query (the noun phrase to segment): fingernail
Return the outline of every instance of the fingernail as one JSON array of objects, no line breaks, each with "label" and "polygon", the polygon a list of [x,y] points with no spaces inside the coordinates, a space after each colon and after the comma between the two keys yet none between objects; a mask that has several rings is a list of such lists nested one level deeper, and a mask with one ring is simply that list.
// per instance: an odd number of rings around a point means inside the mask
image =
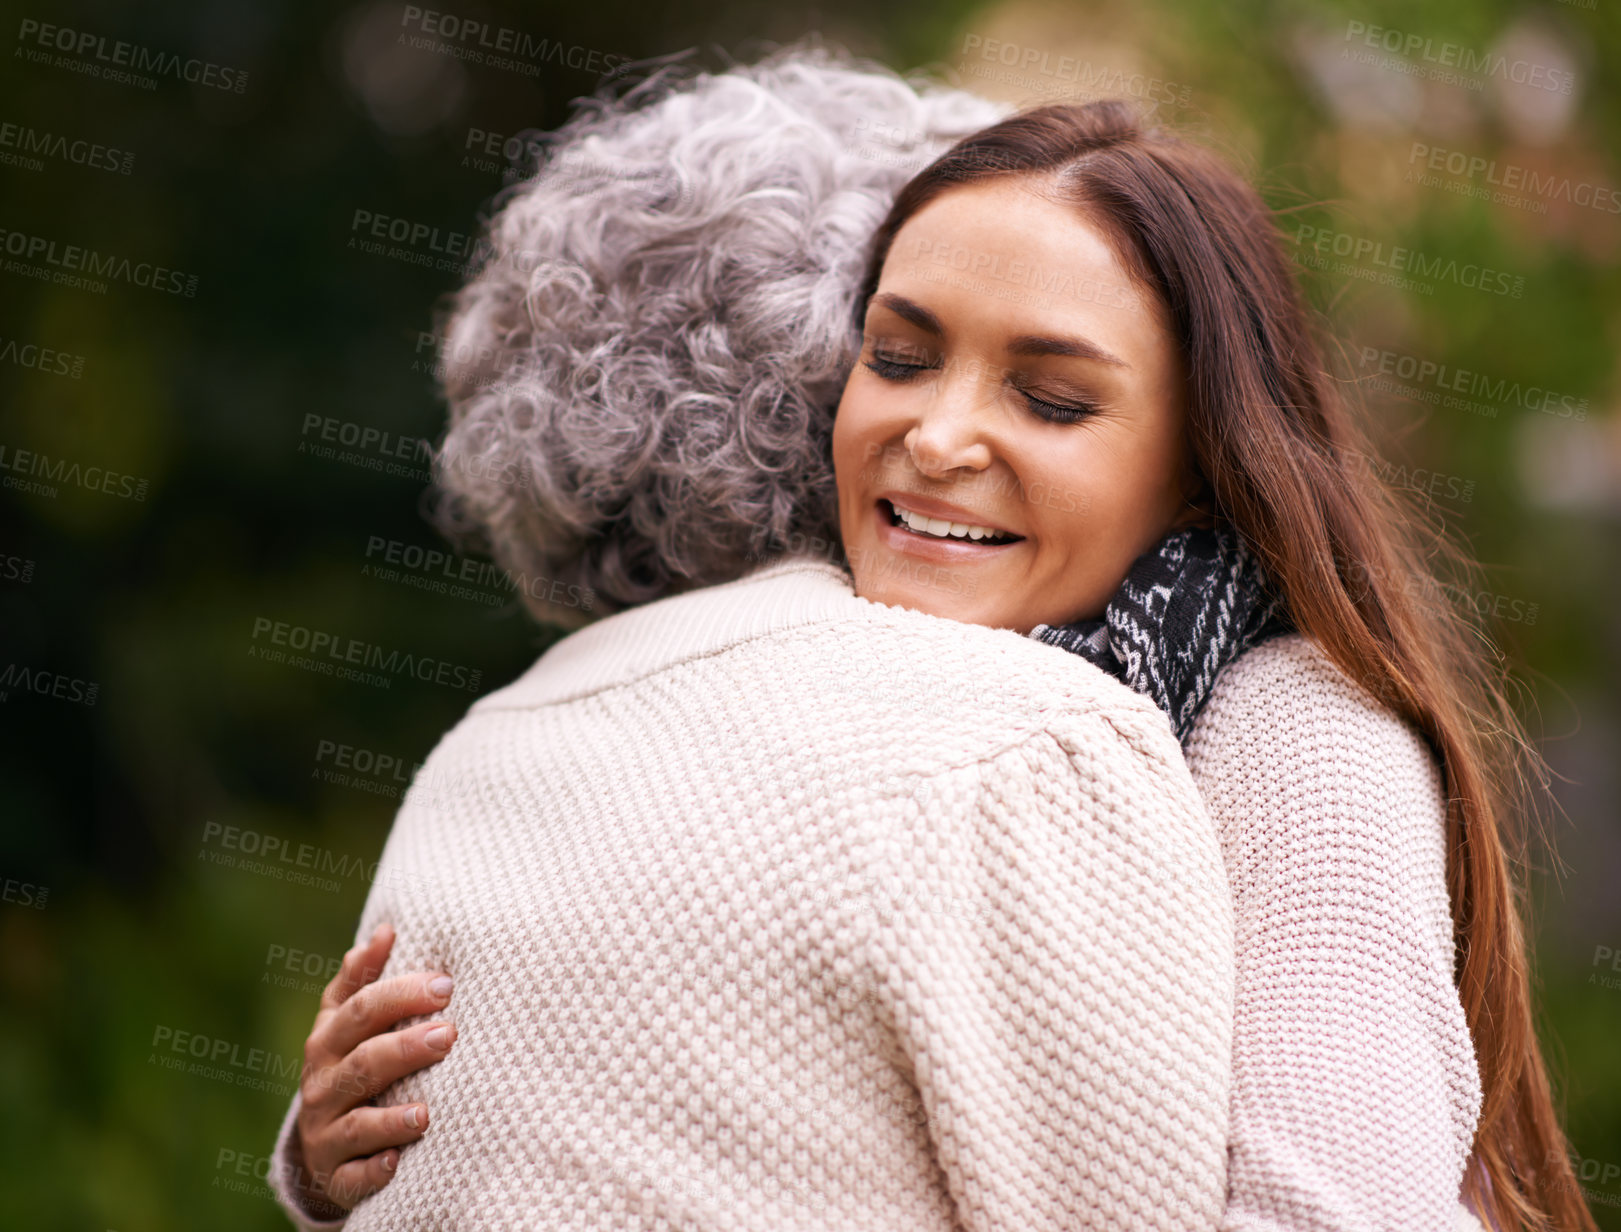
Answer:
[{"label": "fingernail", "polygon": [[404,1118],[406,1123],[409,1128],[415,1130],[421,1128],[420,1113],[426,1110],[414,1105],[408,1107],[405,1111]]},{"label": "fingernail", "polygon": [[371,936],[373,943],[381,937],[385,930],[387,924],[381,923],[376,926]]},{"label": "fingernail", "polygon": [[449,1027],[439,1026],[428,1032],[425,1037],[425,1041],[430,1048],[442,1051],[448,1049],[450,1041]]},{"label": "fingernail", "polygon": [[395,1171],[396,1159],[392,1151],[384,1154],[382,1161],[382,1165],[385,1171],[391,1172]]},{"label": "fingernail", "polygon": [[443,999],[449,997],[453,988],[453,981],[450,977],[441,975],[430,980],[427,985],[429,993],[437,998]]}]

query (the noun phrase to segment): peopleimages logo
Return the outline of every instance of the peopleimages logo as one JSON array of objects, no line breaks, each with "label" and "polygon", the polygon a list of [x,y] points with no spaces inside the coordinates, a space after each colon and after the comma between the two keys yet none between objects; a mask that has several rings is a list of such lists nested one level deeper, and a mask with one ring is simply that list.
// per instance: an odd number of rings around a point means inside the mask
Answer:
[{"label": "peopleimages logo", "polygon": [[[1612,214],[1621,214],[1621,193],[1610,187],[1552,173],[1542,174],[1533,169],[1511,163],[1500,165],[1496,160],[1415,141],[1411,146],[1408,159],[1409,167],[1420,164],[1419,182],[1429,186],[1438,186],[1440,175],[1425,177],[1423,172],[1444,173],[1456,183],[1475,187],[1472,195],[1510,205],[1558,200]],[[1473,183],[1478,177],[1498,191],[1494,194]]]},{"label": "peopleimages logo", "polygon": [[84,356],[76,355],[28,342],[19,343],[17,339],[0,336],[0,362],[38,371],[46,374],[66,376],[76,380],[82,378],[86,361]]},{"label": "peopleimages logo", "polygon": [[0,580],[17,581],[25,584],[32,581],[37,562],[32,559],[0,551]]},{"label": "peopleimages logo", "polygon": [[[442,270],[463,270],[469,271],[493,251],[489,242],[469,233],[442,229],[431,224],[357,208],[352,215],[348,245],[370,255],[391,255]],[[390,249],[384,241],[393,243],[396,247]]]},{"label": "peopleimages logo", "polygon": [[[156,87],[157,78],[168,77],[229,92],[244,93],[248,78],[246,71],[154,49],[90,32],[24,18],[18,27],[18,53],[34,63],[58,51],[56,67],[68,67],[109,80],[127,82],[150,90]],[[61,63],[65,58],[74,62]]]},{"label": "peopleimages logo", "polygon": [[[356,639],[260,616],[254,619],[249,655],[272,662],[283,662],[340,677],[364,677],[370,674],[348,666],[354,664],[392,675],[402,675],[452,688],[477,691],[483,671],[433,658],[386,648]],[[289,656],[282,647],[301,653]],[[376,683],[375,679],[362,682]]]},{"label": "peopleimages logo", "polygon": [[1347,43],[1358,42],[1364,47],[1409,59],[1416,55],[1418,59],[1443,71],[1413,74],[1444,80],[1455,75],[1470,79],[1458,82],[1479,89],[1476,83],[1486,77],[1497,77],[1504,81],[1566,95],[1574,92],[1575,74],[1521,59],[1512,60],[1499,53],[1477,51],[1456,43],[1436,41],[1427,36],[1352,20],[1348,24],[1342,40]]},{"label": "peopleimages logo", "polygon": [[1463,503],[1470,503],[1476,486],[1475,480],[1433,471],[1422,467],[1409,468],[1353,449],[1346,451],[1348,456],[1359,461],[1388,486],[1412,492],[1431,501],[1447,499]]},{"label": "peopleimages logo", "polygon": [[[424,763],[410,760],[398,755],[380,753],[323,738],[318,741],[316,756],[317,768],[311,775],[353,786],[356,774],[372,780],[392,779],[393,783],[384,786],[409,785]],[[330,760],[330,767],[321,764]]]},{"label": "peopleimages logo", "polygon": [[1295,262],[1313,268],[1376,281],[1423,294],[1434,294],[1434,283],[1417,281],[1422,278],[1445,281],[1464,288],[1519,299],[1523,297],[1524,277],[1482,265],[1439,256],[1365,237],[1301,224],[1291,238],[1303,251],[1295,254]]},{"label": "peopleimages logo", "polygon": [[[149,480],[97,466],[84,467],[81,463],[58,457],[54,459],[45,454],[0,443],[0,471],[15,472],[4,476],[3,485],[54,497],[58,494],[52,484],[71,484],[85,489],[123,498],[144,501],[148,496]],[[15,474],[42,477],[51,483],[37,483],[15,478]]]},{"label": "peopleimages logo", "polygon": [[44,159],[48,158],[91,169],[102,170],[127,175],[133,170],[134,153],[87,140],[50,132],[42,132],[27,125],[11,121],[0,122],[0,163],[37,171],[44,169]]},{"label": "peopleimages logo", "polygon": [[[0,252],[19,261],[6,263],[5,270],[70,285],[87,284],[88,289],[96,289],[89,279],[107,279],[161,292],[192,298],[197,292],[198,276],[144,261],[136,261],[126,256],[105,255],[93,249],[23,232],[0,229]],[[52,277],[46,267],[56,267],[56,276]],[[31,266],[34,261],[44,262],[44,266]]]},{"label": "peopleimages logo", "polygon": [[12,662],[0,674],[0,702],[8,701],[12,688],[35,694],[92,706],[96,704],[99,693],[99,683],[65,675],[61,673],[38,668],[31,668]]},{"label": "peopleimages logo", "polygon": [[[975,249],[946,240],[934,242],[920,237],[913,246],[912,256],[919,261],[926,258],[941,270],[929,270],[923,277],[930,282],[948,281],[944,268],[965,276],[966,282],[955,283],[974,289],[972,282],[975,278],[991,280],[1044,295],[1102,304],[1109,307],[1135,312],[1139,310],[1139,298],[1136,292],[1124,284],[1105,284],[1091,278],[1077,279],[1066,270],[1018,260],[1004,262],[1002,254]],[[997,293],[997,298],[1016,298],[1012,295]]]},{"label": "peopleimages logo", "polygon": [[[497,564],[464,557],[436,548],[428,548],[375,535],[368,537],[362,574],[387,581],[401,582],[434,593],[496,605],[504,601],[503,593],[476,590],[471,587],[498,587],[502,591],[521,591],[536,600],[591,611],[595,597],[593,590],[566,581],[510,572]],[[384,562],[402,568],[384,568]]]},{"label": "peopleimages logo", "polygon": [[[531,35],[526,31],[408,4],[402,12],[400,42],[419,50],[448,50],[457,58],[535,77],[546,63],[581,71],[611,74],[630,61],[628,56],[609,53]],[[420,30],[420,35],[408,36],[402,29]]]},{"label": "peopleimages logo", "polygon": [[1038,85],[1037,93],[1054,93],[1052,88],[1041,89],[1039,79],[1045,78],[1052,83],[1075,83],[1082,91],[1111,95],[1127,95],[1155,103],[1186,105],[1191,95],[1191,87],[1145,74],[1108,66],[1097,66],[1071,55],[1054,55],[1049,48],[1023,45],[970,33],[965,36],[960,55],[998,64],[1006,72],[996,73],[969,62],[959,62],[959,70],[969,76],[1001,81],[1009,84]]},{"label": "peopleimages logo", "polygon": [[487,266],[501,264],[527,276],[549,268],[578,268],[540,251],[509,248],[495,244],[488,237],[442,228],[434,224],[356,207],[352,215],[346,247],[370,256],[381,256],[439,271],[468,276]]},{"label": "peopleimages logo", "polygon": [[159,1024],[154,1026],[148,1063],[172,1070],[284,1095],[291,1095],[296,1086],[289,1080],[298,1078],[302,1072],[302,1060],[280,1056],[263,1048],[252,1047],[245,1050],[236,1042]]},{"label": "peopleimages logo", "polygon": [[[1561,418],[1586,419],[1590,400],[1536,385],[1514,381],[1387,349],[1366,346],[1359,348],[1358,365],[1370,378],[1368,388],[1381,392],[1398,393],[1416,400],[1495,418],[1499,406],[1511,406]],[[1390,381],[1391,376],[1412,386]]]}]

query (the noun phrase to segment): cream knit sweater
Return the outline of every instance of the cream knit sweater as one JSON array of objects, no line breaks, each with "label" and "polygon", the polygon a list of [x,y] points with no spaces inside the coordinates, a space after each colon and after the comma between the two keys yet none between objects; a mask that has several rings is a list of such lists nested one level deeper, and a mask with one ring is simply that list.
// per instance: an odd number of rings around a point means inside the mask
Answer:
[{"label": "cream knit sweater", "polygon": [[[435,750],[398,816],[356,936],[389,918],[400,933],[386,973],[440,966],[456,975],[459,1041],[447,1060],[389,1089],[380,1102],[428,1101],[435,1121],[387,1187],[349,1216],[350,1228],[1158,1228],[1239,1230],[1450,1228],[1479,1100],[1470,1044],[1452,985],[1436,773],[1416,736],[1358,694],[1303,637],[1259,646],[1223,672],[1187,757],[1216,824],[1237,910],[1238,965],[1216,841],[1163,714],[1082,660],[1026,638],[863,602],[837,567],[803,559],[773,563],[744,579],[614,615],[558,643],[518,682],[480,701]],[[276,1190],[299,1227],[321,1229],[292,1203],[294,1099],[277,1144]]]},{"label": "cream knit sweater", "polygon": [[389,1088],[382,1102],[426,1101],[433,1123],[388,1185],[349,1216],[349,1232],[502,1229],[954,1230],[1217,1229],[1225,1197],[1231,1059],[1232,913],[1216,835],[1168,726],[1154,706],[1083,660],[1017,635],[863,601],[837,567],[800,558],[608,617],[555,644],[520,680],[480,700],[431,753],[395,820],[359,928],[391,920],[398,935],[384,974],[438,968],[454,975],[458,1040],[445,1060]]},{"label": "cream knit sweater", "polygon": [[1236,912],[1236,987],[1230,1192],[1223,1232],[1398,1232],[1481,1228],[1458,1198],[1482,1101],[1474,1050],[1453,979],[1452,921],[1445,872],[1444,797],[1440,770],[1420,735],[1364,694],[1309,639],[1295,633],[1252,648],[1224,669],[1190,736],[1187,759],[1220,836]]}]

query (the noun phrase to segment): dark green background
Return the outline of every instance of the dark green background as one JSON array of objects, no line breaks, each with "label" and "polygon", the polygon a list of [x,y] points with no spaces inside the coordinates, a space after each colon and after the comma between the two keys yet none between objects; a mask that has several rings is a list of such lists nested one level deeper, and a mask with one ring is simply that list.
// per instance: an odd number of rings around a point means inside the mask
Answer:
[{"label": "dark green background", "polygon": [[[347,946],[368,885],[350,874],[334,893],[200,860],[208,825],[239,826],[366,865],[380,852],[395,801],[316,777],[321,740],[419,761],[475,695],[403,678],[384,690],[250,657],[255,617],[287,621],[480,669],[485,692],[512,678],[558,635],[528,623],[509,594],[472,602],[362,575],[372,536],[435,547],[415,481],[301,453],[303,416],[314,413],[408,437],[438,437],[443,413],[417,337],[457,277],[347,247],[357,208],[468,233],[503,175],[465,162],[466,133],[554,127],[595,75],[555,66],[535,78],[391,46],[405,7],[251,1],[227,5],[6,5],[0,20],[0,120],[133,152],[129,175],[46,158],[41,169],[0,165],[0,227],[196,273],[194,299],[113,283],[103,295],[0,272],[0,342],[41,343],[86,359],[79,379],[0,363],[0,443],[147,479],[144,501],[62,485],[54,498],[0,488],[0,661],[97,684],[94,706],[13,688],[0,706],[0,814],[5,819],[0,910],[0,1179],[9,1227],[155,1229],[283,1226],[266,1190],[229,1164],[267,1154],[287,1098],[157,1066],[154,1033],[179,1030],[296,1060],[316,994],[270,983],[272,945],[335,957]],[[1048,46],[1059,27],[1102,68],[1137,66],[1188,91],[1164,117],[1196,126],[1245,160],[1274,206],[1305,209],[1286,224],[1328,227],[1523,274],[1523,298],[1494,297],[1443,282],[1426,297],[1330,274],[1308,280],[1342,337],[1588,398],[1587,424],[1507,406],[1488,418],[1373,396],[1369,406],[1392,463],[1441,474],[1439,511],[1488,566],[1489,591],[1538,614],[1498,627],[1567,814],[1552,827],[1569,870],[1561,882],[1539,876],[1537,950],[1546,1038],[1601,1225],[1621,1222],[1621,987],[1601,947],[1621,952],[1621,837],[1617,831],[1621,617],[1616,382],[1621,216],[1569,208],[1542,215],[1398,184],[1414,139],[1620,185],[1616,7],[1495,3],[1325,5],[1189,0],[1051,9],[938,1],[683,7],[605,0],[583,6],[450,3],[443,10],[614,56],[653,57],[695,46],[711,67],[812,30],[898,67],[959,68],[970,35]],[[1339,111],[1302,65],[1307,45],[1341,47],[1348,21],[1405,29],[1479,49],[1539,21],[1580,65],[1575,111],[1554,139],[1529,153],[1493,92],[1459,105],[1456,87],[1423,87],[1416,107],[1385,73],[1396,115]],[[150,91],[32,62],[18,54],[22,20],[46,21],[248,71],[241,95],[165,78]]]}]

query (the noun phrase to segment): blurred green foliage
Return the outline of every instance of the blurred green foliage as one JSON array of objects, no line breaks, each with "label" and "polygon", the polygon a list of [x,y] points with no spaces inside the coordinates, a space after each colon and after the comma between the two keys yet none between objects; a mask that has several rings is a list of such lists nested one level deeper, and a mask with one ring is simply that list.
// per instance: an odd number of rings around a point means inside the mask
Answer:
[{"label": "blurred green foliage", "polygon": [[[333,891],[213,863],[205,828],[235,826],[367,864],[379,853],[396,801],[321,777],[323,740],[419,762],[473,695],[399,676],[386,689],[334,679],[250,656],[255,620],[283,621],[478,668],[485,692],[520,673],[559,633],[530,625],[506,592],[475,603],[363,574],[373,537],[437,547],[420,514],[421,483],[311,454],[307,415],[435,439],[443,417],[421,335],[456,277],[349,248],[357,209],[469,233],[503,176],[468,155],[469,133],[556,127],[595,74],[556,66],[531,76],[399,48],[403,4],[335,7],[301,0],[59,8],[7,2],[0,122],[133,154],[128,174],[57,156],[0,164],[4,228],[196,274],[194,299],[115,282],[102,294],[0,271],[0,338],[83,357],[79,377],[0,362],[0,444],[144,479],[144,500],[58,483],[56,495],[0,490],[0,661],[98,685],[93,705],[12,688],[0,708],[5,901],[0,903],[0,1169],[11,1227],[149,1229],[286,1226],[259,1179],[292,1082],[265,1091],[162,1067],[154,1040],[174,1031],[296,1060],[325,976],[278,986],[272,947],[337,957],[349,945],[367,884],[350,874]],[[1554,828],[1570,870],[1536,882],[1546,1035],[1600,1226],[1621,1228],[1621,978],[1602,953],[1621,950],[1617,679],[1621,648],[1616,387],[1621,215],[1556,203],[1544,214],[1406,181],[1414,141],[1621,186],[1616,7],[1451,0],[1428,6],[1155,0],[1143,5],[736,4],[703,12],[621,0],[578,6],[479,2],[444,9],[614,56],[643,58],[694,47],[711,67],[812,30],[902,69],[928,65],[978,89],[987,39],[1016,45],[1026,92],[1076,92],[1049,70],[1032,72],[1026,48],[1077,54],[1101,82],[1114,82],[1245,162],[1293,236],[1304,226],[1486,265],[1524,278],[1522,297],[1488,294],[1444,278],[1416,295],[1343,274],[1307,272],[1302,280],[1355,356],[1369,346],[1588,398],[1584,423],[1508,405],[1488,417],[1373,394],[1367,410],[1393,467],[1448,479],[1436,509],[1489,567],[1490,589],[1523,605],[1497,636],[1521,674],[1568,819]],[[1578,85],[1563,119],[1524,85],[1469,90],[1419,79],[1395,66],[1347,68],[1358,24],[1573,66]],[[28,58],[30,20],[246,70],[242,93],[166,78],[149,90]]]}]

